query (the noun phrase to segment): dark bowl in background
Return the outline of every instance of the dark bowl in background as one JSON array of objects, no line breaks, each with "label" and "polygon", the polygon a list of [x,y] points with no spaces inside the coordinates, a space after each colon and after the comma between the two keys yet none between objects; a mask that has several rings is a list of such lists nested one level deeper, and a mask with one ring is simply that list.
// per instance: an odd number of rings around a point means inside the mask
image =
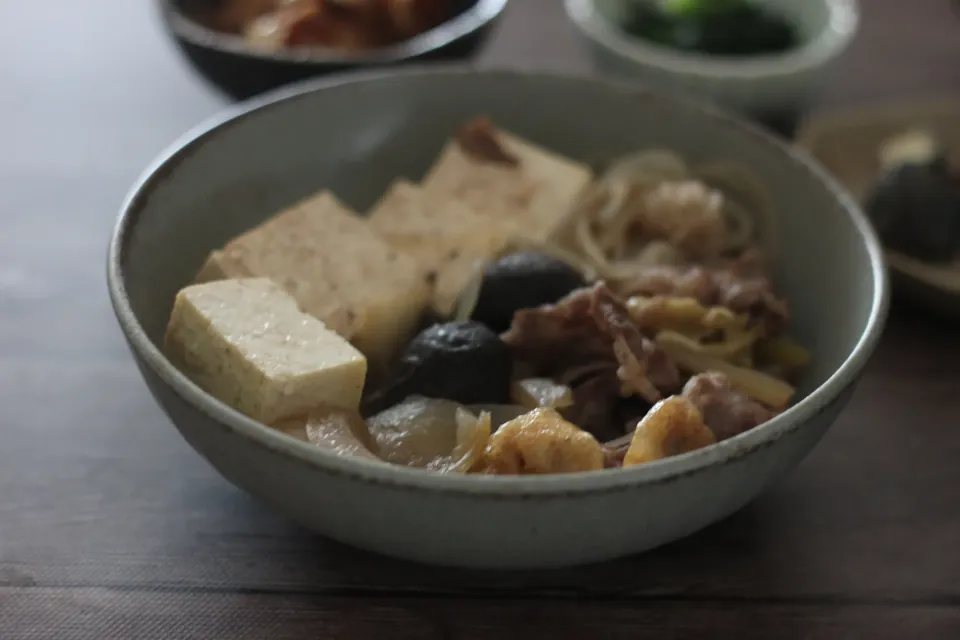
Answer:
[{"label": "dark bowl in background", "polygon": [[156,0],[163,25],[188,60],[197,71],[221,90],[237,99],[244,99],[283,85],[310,77],[346,70],[394,65],[412,61],[453,61],[468,58],[478,49],[507,4],[507,0],[453,0],[453,16],[438,26],[413,38],[392,46],[357,54],[318,49],[265,52],[249,47],[240,36],[214,31],[196,22],[191,16],[228,0]]}]

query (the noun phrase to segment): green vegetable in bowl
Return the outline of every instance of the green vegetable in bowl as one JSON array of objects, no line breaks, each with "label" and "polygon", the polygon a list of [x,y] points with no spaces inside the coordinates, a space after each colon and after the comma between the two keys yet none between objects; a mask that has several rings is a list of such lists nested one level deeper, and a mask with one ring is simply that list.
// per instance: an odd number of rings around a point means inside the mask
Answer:
[{"label": "green vegetable in bowl", "polygon": [[713,13],[735,10],[747,4],[742,0],[663,0],[662,7],[664,12],[672,15],[688,17],[694,17],[712,12]]},{"label": "green vegetable in bowl", "polygon": [[630,14],[623,26],[628,33],[660,45],[689,52],[720,56],[746,56],[779,53],[798,46],[800,39],[796,27],[787,20],[748,0],[663,0],[657,3],[633,2]]}]

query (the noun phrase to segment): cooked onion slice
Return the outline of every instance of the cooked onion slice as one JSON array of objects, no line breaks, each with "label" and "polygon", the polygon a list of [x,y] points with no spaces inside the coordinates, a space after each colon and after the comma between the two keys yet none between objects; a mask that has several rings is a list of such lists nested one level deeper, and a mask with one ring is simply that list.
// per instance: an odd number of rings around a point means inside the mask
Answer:
[{"label": "cooked onion slice", "polygon": [[795,392],[794,387],[776,378],[753,369],[748,369],[734,365],[722,359],[704,352],[699,343],[673,331],[661,331],[656,337],[656,342],[681,369],[691,373],[701,373],[711,371],[716,371],[726,374],[734,386],[748,396],[773,409],[784,409],[790,402]]},{"label": "cooked onion slice", "polygon": [[359,412],[336,408],[322,407],[311,412],[306,423],[306,440],[317,447],[327,449],[339,455],[360,457],[373,460],[380,460],[375,454],[376,446]]},{"label": "cooked onion slice", "polygon": [[519,405],[528,409],[534,409],[542,407],[558,409],[566,408],[573,405],[573,394],[571,388],[547,378],[527,378],[514,381],[511,386],[511,400]]},{"label": "cooked onion slice", "polygon": [[379,448],[381,458],[391,463],[443,472],[467,472],[478,460],[484,450],[491,431],[490,413],[481,414],[479,418],[457,403],[451,401],[413,396],[369,419],[367,424]]},{"label": "cooked onion slice", "polygon": [[466,407],[473,413],[478,415],[485,412],[490,414],[491,418],[492,431],[496,431],[500,426],[528,412],[528,408],[518,405],[510,404],[506,405],[494,404],[477,404]]},{"label": "cooked onion slice", "polygon": [[467,473],[477,466],[481,461],[491,434],[491,417],[489,413],[481,413],[479,418],[463,408],[458,408],[456,412],[457,443],[450,455],[445,458],[438,459],[427,467],[433,471]]}]

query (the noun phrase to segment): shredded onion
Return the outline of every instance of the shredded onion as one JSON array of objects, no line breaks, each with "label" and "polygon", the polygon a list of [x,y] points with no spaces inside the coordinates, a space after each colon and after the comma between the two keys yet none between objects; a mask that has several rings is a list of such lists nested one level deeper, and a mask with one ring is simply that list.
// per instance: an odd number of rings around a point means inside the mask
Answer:
[{"label": "shredded onion", "polygon": [[677,153],[651,148],[616,160],[581,197],[566,215],[560,229],[550,240],[567,254],[566,261],[574,264],[571,254],[613,285],[636,278],[637,273],[651,266],[681,264],[685,258],[674,248],[657,237],[645,236],[643,232],[644,198],[653,190],[667,182],[699,181],[722,194],[721,212],[726,223],[727,235],[719,244],[725,255],[735,255],[756,244],[762,244],[768,254],[775,250],[776,219],[770,197],[758,178],[746,167],[726,162],[715,162],[690,167]]}]

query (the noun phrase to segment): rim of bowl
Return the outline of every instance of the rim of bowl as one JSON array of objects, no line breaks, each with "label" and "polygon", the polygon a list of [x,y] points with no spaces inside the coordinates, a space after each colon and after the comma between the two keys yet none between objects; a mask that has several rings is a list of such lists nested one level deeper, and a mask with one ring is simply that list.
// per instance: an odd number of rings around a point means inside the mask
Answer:
[{"label": "rim of bowl", "polygon": [[202,25],[181,11],[175,4],[175,0],[156,0],[162,16],[175,35],[196,46],[217,50],[254,60],[306,64],[383,64],[402,61],[432,52],[465,37],[494,21],[505,10],[508,0],[479,0],[466,11],[418,35],[390,46],[359,53],[343,53],[332,49],[314,48],[281,49],[277,51],[259,50],[249,45],[238,35],[218,32]]},{"label": "rim of bowl", "polygon": [[829,18],[825,27],[802,45],[777,54],[749,56],[744,58],[728,59],[702,54],[681,52],[646,42],[641,38],[628,35],[600,14],[596,8],[597,0],[564,0],[565,9],[569,18],[588,39],[609,51],[640,66],[653,67],[675,74],[710,79],[760,80],[768,77],[789,76],[820,67],[841,55],[856,34],[859,22],[858,0],[804,0],[810,2],[815,1],[827,6]]},{"label": "rim of bowl", "polygon": [[[881,244],[864,214],[851,196],[803,151],[791,148],[756,126],[714,108],[614,80],[550,72],[509,69],[475,69],[459,64],[434,64],[389,71],[369,70],[311,80],[284,87],[226,109],[178,138],[147,167],[127,194],[110,240],[107,259],[107,280],[111,302],[126,339],[150,370],[186,403],[222,427],[294,461],[325,473],[393,488],[506,499],[545,498],[624,491],[642,484],[660,484],[741,458],[799,428],[823,410],[856,380],[875,348],[883,330],[889,302],[889,288]],[[466,74],[490,76],[521,82],[553,82],[602,88],[640,100],[654,99],[667,102],[679,109],[778,148],[796,168],[809,174],[831,192],[855,226],[867,250],[874,293],[868,320],[852,352],[833,374],[807,396],[771,420],[747,432],[699,450],[631,468],[539,476],[497,476],[445,474],[338,455],[290,437],[244,415],[206,393],[171,364],[149,338],[133,312],[127,293],[124,266],[127,246],[144,205],[181,162],[210,139],[228,131],[231,126],[279,104],[336,87],[378,81],[398,82],[410,77],[441,78]]]}]

